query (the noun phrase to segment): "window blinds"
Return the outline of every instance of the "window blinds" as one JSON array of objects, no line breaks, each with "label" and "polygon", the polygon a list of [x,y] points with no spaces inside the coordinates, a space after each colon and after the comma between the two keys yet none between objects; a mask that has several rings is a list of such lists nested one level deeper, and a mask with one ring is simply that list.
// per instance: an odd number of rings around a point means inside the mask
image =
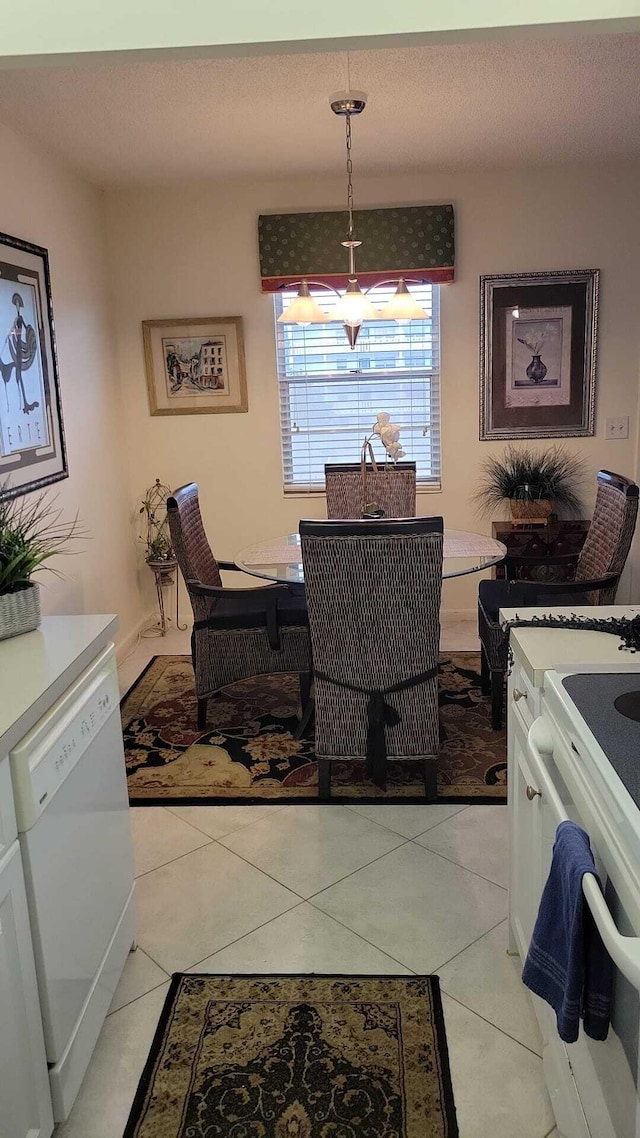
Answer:
[{"label": "window blinds", "polygon": [[[323,490],[325,462],[358,462],[364,437],[370,434],[378,412],[386,411],[401,429],[401,440],[407,458],[416,462],[418,482],[436,487],[440,485],[439,314],[438,285],[411,286],[412,294],[431,316],[428,320],[403,323],[381,320],[363,324],[355,350],[350,349],[341,322],[303,327],[276,323],[277,364],[279,381],[284,491]],[[338,299],[320,289],[311,292],[330,315]],[[294,290],[273,296],[276,318],[296,294]],[[394,288],[376,289],[374,303],[383,303],[393,295]],[[373,445],[377,459],[383,461],[384,451],[379,441]]]}]

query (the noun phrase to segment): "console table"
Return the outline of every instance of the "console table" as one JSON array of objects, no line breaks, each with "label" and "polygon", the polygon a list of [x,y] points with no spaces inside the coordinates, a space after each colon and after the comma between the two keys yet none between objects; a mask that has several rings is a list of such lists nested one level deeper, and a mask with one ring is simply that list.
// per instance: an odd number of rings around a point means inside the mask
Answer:
[{"label": "console table", "polygon": [[[492,526],[492,536],[507,547],[507,556],[550,557],[580,553],[591,521],[584,519],[576,520],[555,520],[546,524],[526,525],[515,525],[510,521],[493,521]],[[554,580],[568,579],[568,571],[563,572],[557,565],[554,569]],[[505,579],[505,565],[497,565],[494,570],[494,574],[497,579]],[[531,579],[544,578],[544,567],[530,571]]]}]

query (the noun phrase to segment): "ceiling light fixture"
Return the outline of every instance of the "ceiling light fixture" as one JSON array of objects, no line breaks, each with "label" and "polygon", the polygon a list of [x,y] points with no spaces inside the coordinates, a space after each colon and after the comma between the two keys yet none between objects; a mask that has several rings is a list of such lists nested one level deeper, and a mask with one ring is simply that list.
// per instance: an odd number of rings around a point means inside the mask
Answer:
[{"label": "ceiling light fixture", "polygon": [[[332,111],[345,119],[348,224],[346,239],[340,243],[348,251],[348,283],[345,292],[341,293],[330,285],[305,279],[298,283],[298,295],[278,318],[278,322],[293,323],[303,326],[318,323],[326,323],[337,318],[343,322],[350,345],[353,350],[364,320],[394,319],[399,323],[428,319],[429,315],[412,296],[403,277],[378,282],[363,291],[358,282],[355,263],[355,250],[363,243],[354,236],[354,210],[351,118],[365,110],[367,95],[356,90],[334,94],[330,101]],[[337,295],[336,317],[327,314],[311,294],[309,285],[315,288],[325,288]],[[367,294],[371,289],[396,283],[396,293],[383,309],[375,309]],[[420,280],[408,282],[419,284]]]}]

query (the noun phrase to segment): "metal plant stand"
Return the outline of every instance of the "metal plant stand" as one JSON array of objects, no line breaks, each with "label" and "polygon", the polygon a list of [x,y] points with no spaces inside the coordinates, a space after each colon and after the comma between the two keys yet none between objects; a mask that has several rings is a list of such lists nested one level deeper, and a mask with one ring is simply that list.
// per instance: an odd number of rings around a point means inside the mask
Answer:
[{"label": "metal plant stand", "polygon": [[[164,603],[163,588],[174,583],[173,574],[177,568],[177,561],[148,561],[147,563],[154,574],[160,618],[159,625],[161,635],[165,637],[170,619],[166,614]],[[175,623],[176,629],[183,631],[187,629],[187,624],[181,625],[179,621],[179,586],[176,581],[176,614]]]}]

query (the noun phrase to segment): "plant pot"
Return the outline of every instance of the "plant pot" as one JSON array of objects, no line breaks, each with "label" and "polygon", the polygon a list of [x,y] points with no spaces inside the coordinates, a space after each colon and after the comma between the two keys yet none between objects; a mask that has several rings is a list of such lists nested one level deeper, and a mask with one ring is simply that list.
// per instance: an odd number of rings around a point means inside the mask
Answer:
[{"label": "plant pot", "polygon": [[528,524],[544,522],[546,523],[553,509],[553,505],[551,501],[547,499],[511,498],[510,503],[512,517],[514,524]]},{"label": "plant pot", "polygon": [[39,588],[37,584],[31,583],[19,591],[0,595],[0,640],[8,638],[35,630],[41,623]]},{"label": "plant pot", "polygon": [[154,574],[159,575],[161,586],[173,585],[173,573],[177,567],[177,560],[148,560],[147,564]]}]

